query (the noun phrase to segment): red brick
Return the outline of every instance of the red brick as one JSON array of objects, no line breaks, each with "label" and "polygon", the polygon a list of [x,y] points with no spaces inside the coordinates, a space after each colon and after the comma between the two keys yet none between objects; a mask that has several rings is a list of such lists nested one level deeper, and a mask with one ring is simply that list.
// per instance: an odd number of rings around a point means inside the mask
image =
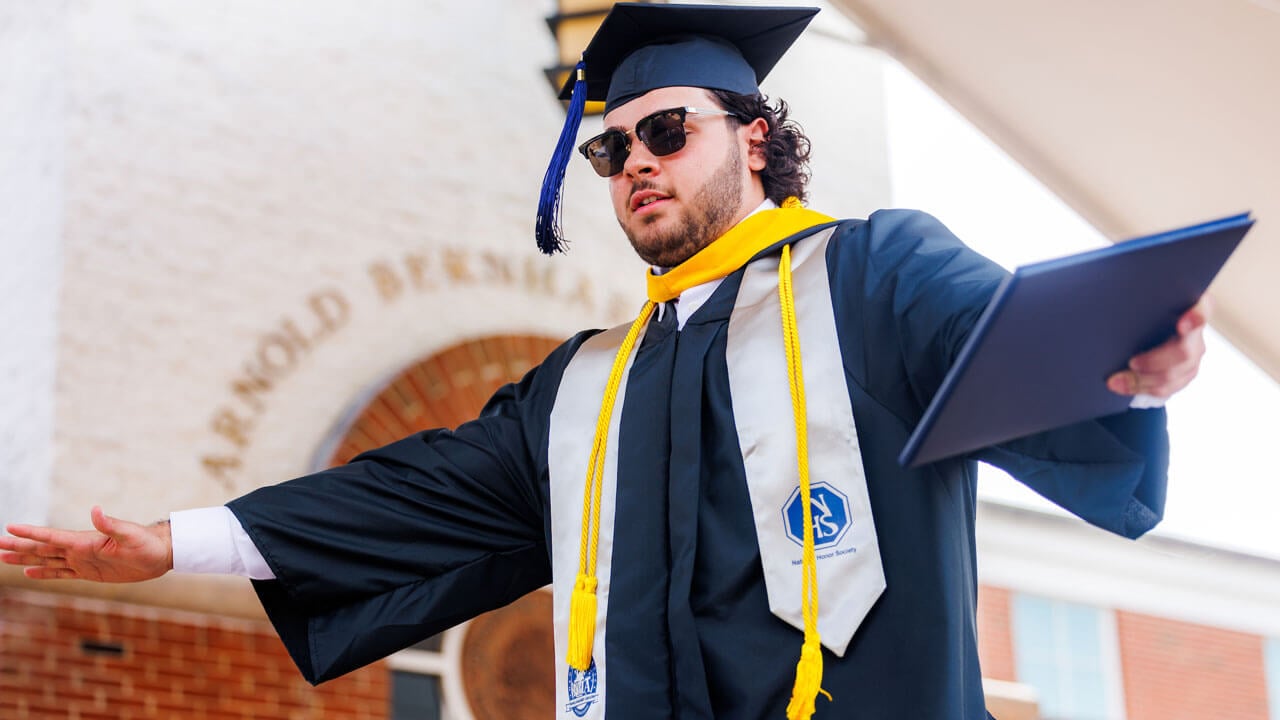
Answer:
[{"label": "red brick", "polygon": [[1126,612],[1117,612],[1117,630],[1119,635],[1128,720],[1189,720],[1210,717],[1231,718],[1235,720],[1268,720],[1268,710],[1263,663],[1262,637],[1254,635]]},{"label": "red brick", "polygon": [[1011,624],[1011,603],[1009,590],[984,585],[979,587],[977,616],[978,628],[978,646],[981,665],[984,677],[1007,681],[1015,681],[1016,675],[1013,654],[1013,646]]},{"label": "red brick", "polygon": [[[153,619],[154,611],[140,612],[120,604],[78,605],[74,598],[34,593],[18,594],[0,588],[0,608],[6,621],[0,624],[0,718],[7,720],[90,718],[183,718],[187,720],[300,719],[307,720],[383,720],[388,690],[386,666],[380,665],[314,690],[303,681],[268,625],[192,615],[189,622]],[[125,650],[123,657],[89,656],[80,651],[82,639],[122,643]]]}]

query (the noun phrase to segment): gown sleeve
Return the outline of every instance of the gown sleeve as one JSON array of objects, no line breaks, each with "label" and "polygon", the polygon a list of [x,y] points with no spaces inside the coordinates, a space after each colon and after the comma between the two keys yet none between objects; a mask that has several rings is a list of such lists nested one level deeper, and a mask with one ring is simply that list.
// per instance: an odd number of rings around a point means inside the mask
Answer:
[{"label": "gown sleeve", "polygon": [[549,542],[544,521],[547,496],[546,451],[547,422],[564,367],[585,334],[565,343],[520,382],[503,387],[490,400],[479,418],[456,429],[426,431],[356,457],[348,464],[252,492],[228,504],[275,574],[275,579],[253,583],[268,616],[304,677],[314,684],[342,675],[484,612],[504,605],[551,581]]},{"label": "gown sleeve", "polygon": [[[864,253],[858,284],[866,310],[862,338],[891,338],[894,346],[867,349],[882,355],[862,359],[861,368],[879,400],[912,427],[917,424],[987,303],[1007,273],[996,264],[965,246],[935,218],[917,211],[897,210],[874,213],[860,229]],[[1162,517],[1167,479],[1168,445],[1165,410],[1158,409],[1133,410],[1046,431],[980,450],[957,462],[980,460],[1001,468],[1036,492],[1097,527],[1134,539],[1155,526]]]}]

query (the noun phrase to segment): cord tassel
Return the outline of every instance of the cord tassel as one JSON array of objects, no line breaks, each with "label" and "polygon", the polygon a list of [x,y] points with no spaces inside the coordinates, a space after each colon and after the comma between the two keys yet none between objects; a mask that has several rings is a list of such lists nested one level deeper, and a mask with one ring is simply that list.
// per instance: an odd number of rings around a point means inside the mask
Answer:
[{"label": "cord tassel", "polygon": [[589,667],[592,659],[597,611],[597,578],[579,573],[572,593],[568,637],[568,650],[567,661],[570,666],[579,671],[586,671]]},{"label": "cord tassel", "polygon": [[823,673],[823,660],[820,642],[814,638],[806,640],[803,644],[800,658],[797,664],[796,678],[791,699],[786,709],[787,720],[809,720],[816,711],[816,698],[819,693],[825,695],[830,702],[832,696],[820,687]]},{"label": "cord tassel", "polygon": [[542,184],[535,227],[535,239],[540,250],[544,253],[550,255],[564,250],[565,241],[561,225],[561,210],[563,190],[563,179],[574,149],[574,145],[584,112],[587,92],[583,61],[576,65],[576,78],[562,132],[552,156]]}]

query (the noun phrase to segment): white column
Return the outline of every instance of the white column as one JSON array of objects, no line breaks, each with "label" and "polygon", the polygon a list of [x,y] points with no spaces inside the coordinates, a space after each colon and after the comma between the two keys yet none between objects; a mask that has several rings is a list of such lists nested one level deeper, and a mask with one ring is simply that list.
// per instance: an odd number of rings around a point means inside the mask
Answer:
[{"label": "white column", "polygon": [[43,522],[47,518],[52,457],[56,323],[60,278],[64,196],[66,2],[6,3],[0,5],[0,157],[0,522]]}]

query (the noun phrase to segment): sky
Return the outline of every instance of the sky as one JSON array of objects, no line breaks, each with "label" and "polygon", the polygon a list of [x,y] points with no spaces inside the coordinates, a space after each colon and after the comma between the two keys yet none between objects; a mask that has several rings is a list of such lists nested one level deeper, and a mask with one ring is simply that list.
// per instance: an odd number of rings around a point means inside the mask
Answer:
[{"label": "sky", "polygon": [[[928,210],[971,246],[1008,268],[1103,246],[1106,239],[896,62],[886,59],[889,162],[894,206]],[[1212,329],[1205,339],[1208,349],[1196,381],[1168,402],[1171,449],[1170,485],[1165,518],[1155,533],[1208,545],[1280,559],[1280,531],[1274,518],[1280,499],[1280,471],[1269,457],[1279,437],[1280,386]],[[1049,511],[1062,512],[1001,472],[985,467],[980,475],[979,492],[982,498]]]}]

